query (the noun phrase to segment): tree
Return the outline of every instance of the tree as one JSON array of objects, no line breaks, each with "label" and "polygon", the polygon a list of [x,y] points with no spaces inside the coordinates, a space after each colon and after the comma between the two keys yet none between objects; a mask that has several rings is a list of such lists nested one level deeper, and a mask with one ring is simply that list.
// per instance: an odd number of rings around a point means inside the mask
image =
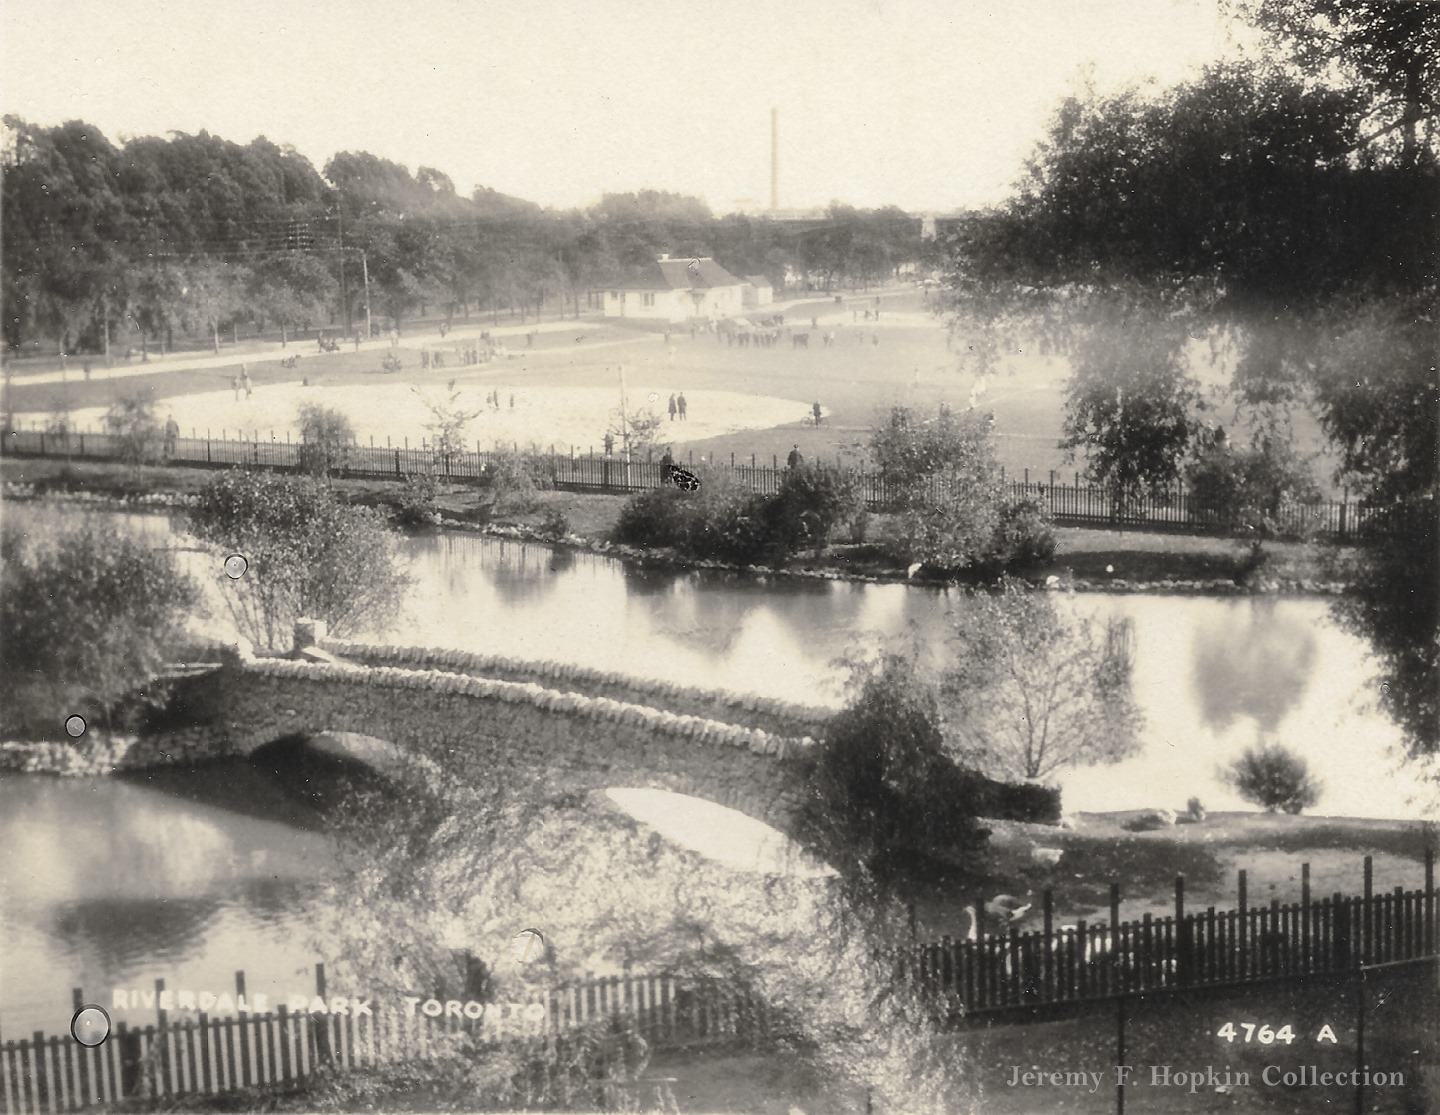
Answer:
[{"label": "tree", "polygon": [[338,287],[335,277],[319,258],[297,251],[290,251],[263,258],[252,267],[249,277],[248,298],[250,307],[259,317],[280,327],[282,346],[288,344],[290,331],[308,322],[318,320],[334,302]]},{"label": "tree", "polygon": [[1389,141],[1399,132],[1401,164],[1412,165],[1436,149],[1425,141],[1421,126],[1435,120],[1440,107],[1440,13],[1433,5],[1349,0],[1239,0],[1239,10],[1254,23],[1309,76],[1324,78],[1338,66],[1351,84],[1368,92],[1374,120],[1363,142],[1368,145]]},{"label": "tree", "polygon": [[638,407],[627,412],[618,406],[611,414],[607,432],[620,439],[622,455],[627,459],[652,449],[657,445],[659,431],[662,425],[661,417],[651,407]]},{"label": "tree", "polygon": [[1101,633],[1089,619],[1062,612],[1051,596],[1005,580],[995,593],[973,593],[954,624],[953,649],[941,684],[948,754],[997,778],[1036,779],[1048,777],[1061,767],[1118,762],[1139,750],[1140,713],[1131,693],[1128,630],[1113,625]]},{"label": "tree", "polygon": [[116,441],[121,459],[127,461],[139,472],[145,463],[158,457],[162,442],[162,428],[155,413],[155,403],[148,397],[139,393],[120,397],[108,409],[103,419],[107,431]]},{"label": "tree", "polygon": [[872,432],[871,453],[882,478],[892,511],[884,542],[894,558],[908,564],[918,563],[943,571],[955,571],[981,564],[989,557],[1002,519],[1003,493],[999,470],[990,441],[987,420],[972,412],[959,415],[942,405],[933,417],[919,417],[907,407],[893,407],[887,423]]},{"label": "tree", "polygon": [[1289,814],[1297,814],[1317,803],[1324,787],[1312,776],[1304,759],[1281,745],[1272,743],[1250,747],[1233,762],[1225,775],[1226,780],[1246,800],[1261,806],[1268,812],[1284,811]]},{"label": "tree", "polygon": [[460,403],[461,393],[453,379],[446,384],[447,397],[441,400],[433,400],[417,388],[411,388],[431,413],[433,420],[425,425],[430,434],[430,446],[437,459],[446,469],[451,458],[464,450],[466,443],[466,428],[469,422],[481,414],[482,410],[467,410]]},{"label": "tree", "polygon": [[1199,397],[1194,378],[1185,369],[1180,342],[1184,337],[1142,319],[1119,328],[1095,326],[1077,347],[1074,370],[1068,386],[1062,447],[1083,452],[1086,476],[1109,491],[1115,513],[1121,513],[1146,496],[1159,496],[1173,487],[1197,427],[1194,414]]},{"label": "tree", "polygon": [[811,759],[796,827],[803,841],[841,874],[853,899],[866,905],[899,899],[908,903],[937,884],[964,875],[957,867],[984,850],[990,832],[978,823],[976,791],[946,754],[939,707],[933,690],[917,676],[912,660],[893,653],[856,672],[851,703],[826,726],[824,738]]},{"label": "tree", "polygon": [[7,734],[35,733],[62,739],[65,718],[78,713],[94,725],[113,726],[122,701],[140,689],[158,673],[182,635],[188,614],[199,602],[199,594],[173,552],[101,520],[64,514],[46,517],[37,527],[21,531],[14,517],[8,517],[0,534],[5,576],[0,581],[0,622],[6,634],[0,645],[0,725]]},{"label": "tree", "polygon": [[216,576],[230,613],[241,633],[262,648],[278,648],[287,644],[297,617],[323,618],[333,633],[341,637],[384,628],[393,621],[410,583],[399,556],[395,536],[374,510],[344,504],[329,486],[315,479],[237,469],[216,478],[200,492],[190,515],[189,530],[219,554],[239,553],[247,559],[248,569],[240,579]]},{"label": "tree", "polygon": [[202,261],[186,265],[182,270],[181,303],[181,315],[191,326],[205,329],[210,335],[214,352],[219,353],[219,329],[221,324],[229,321],[241,308],[241,292],[246,276],[244,269],[222,261]]},{"label": "tree", "polygon": [[300,468],[314,476],[328,478],[345,467],[351,448],[355,441],[354,429],[347,415],[335,408],[307,402],[298,408],[298,421],[302,440],[298,450]]},{"label": "tree", "polygon": [[1289,533],[1308,533],[1282,517],[1283,510],[1319,500],[1319,492],[1307,463],[1299,459],[1288,436],[1260,435],[1252,447],[1237,450],[1218,444],[1199,451],[1185,473],[1194,506],[1223,527],[1244,530],[1257,542]]},{"label": "tree", "polygon": [[[994,331],[1027,326],[1058,351],[1073,353],[1120,309],[1141,308],[1152,327],[1184,341],[1210,341],[1233,355],[1233,397],[1267,425],[1275,409],[1312,404],[1341,459],[1334,480],[1348,484],[1391,530],[1366,541],[1357,593],[1335,601],[1337,614],[1379,650],[1384,698],[1418,755],[1440,746],[1440,591],[1435,459],[1440,392],[1434,245],[1440,238],[1440,172],[1427,144],[1371,142],[1414,104],[1356,68],[1377,66],[1433,84],[1435,11],[1426,6],[1295,0],[1256,0],[1245,5],[1320,81],[1272,67],[1230,65],[1208,69],[1199,79],[1156,94],[1082,95],[1065,100],[1031,162],[1028,178],[1010,203],[967,222],[956,238],[951,268],[956,328],[978,331],[981,353],[994,351]],[[1148,409],[1155,420],[1129,476],[1117,465],[1120,486],[1166,475],[1181,458],[1183,426],[1196,427],[1192,401],[1169,344],[1155,347],[1160,359],[1119,364],[1165,371]],[[1115,390],[1103,359],[1075,371],[1071,436],[1098,429],[1094,419]],[[1129,437],[1114,436],[1106,449],[1117,458],[1130,452]]]},{"label": "tree", "polygon": [[859,483],[853,473],[803,462],[799,467],[788,469],[782,478],[780,489],[766,507],[767,533],[772,541],[788,553],[807,548],[824,549],[836,529],[865,509]]}]

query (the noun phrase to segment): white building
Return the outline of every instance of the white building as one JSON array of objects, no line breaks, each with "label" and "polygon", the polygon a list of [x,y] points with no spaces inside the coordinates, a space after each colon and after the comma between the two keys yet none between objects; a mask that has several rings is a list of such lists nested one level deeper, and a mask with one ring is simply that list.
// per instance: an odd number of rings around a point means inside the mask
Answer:
[{"label": "white building", "polygon": [[744,308],[746,282],[730,273],[709,257],[674,258],[662,256],[627,280],[597,293],[603,300],[603,312],[606,317],[632,318],[680,323],[694,317],[716,319],[739,314]]},{"label": "white building", "polygon": [[743,292],[744,305],[748,308],[769,305],[773,302],[773,288],[768,278],[762,275],[747,275],[745,279],[745,288]]}]

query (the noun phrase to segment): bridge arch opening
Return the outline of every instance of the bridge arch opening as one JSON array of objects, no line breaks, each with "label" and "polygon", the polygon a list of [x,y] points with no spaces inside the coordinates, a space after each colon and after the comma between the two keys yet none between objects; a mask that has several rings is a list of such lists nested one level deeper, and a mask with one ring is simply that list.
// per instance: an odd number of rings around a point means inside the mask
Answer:
[{"label": "bridge arch opening", "polygon": [[738,810],[705,799],[665,790],[629,787],[607,787],[603,794],[610,804],[632,818],[648,826],[671,842],[734,870],[804,878],[822,878],[834,875],[834,870],[785,833]]}]

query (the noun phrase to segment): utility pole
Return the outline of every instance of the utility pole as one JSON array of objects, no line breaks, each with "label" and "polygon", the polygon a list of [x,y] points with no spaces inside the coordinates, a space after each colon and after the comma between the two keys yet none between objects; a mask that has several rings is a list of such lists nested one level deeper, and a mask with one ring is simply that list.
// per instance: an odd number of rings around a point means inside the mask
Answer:
[{"label": "utility pole", "polygon": [[368,262],[366,253],[362,250],[362,267],[364,286],[365,312],[366,320],[366,338],[368,339],[372,334],[371,309],[368,275]]},{"label": "utility pole", "polygon": [[346,334],[350,334],[353,328],[353,322],[351,308],[348,298],[347,276],[345,266],[345,251],[343,231],[343,199],[336,190],[337,199],[336,203],[340,256],[340,278],[342,290],[342,304],[344,313]]}]

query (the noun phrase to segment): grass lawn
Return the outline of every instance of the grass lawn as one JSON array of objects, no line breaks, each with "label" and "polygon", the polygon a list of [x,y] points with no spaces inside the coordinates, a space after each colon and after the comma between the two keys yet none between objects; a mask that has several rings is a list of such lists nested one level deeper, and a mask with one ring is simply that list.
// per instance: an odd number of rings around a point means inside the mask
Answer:
[{"label": "grass lawn", "polygon": [[[926,902],[919,911],[922,937],[958,936],[962,907],[1000,891],[1026,897],[1035,907],[1017,927],[1026,930],[1040,928],[1040,895],[1048,886],[1053,892],[1056,923],[1109,921],[1109,886],[1120,883],[1123,920],[1174,914],[1174,877],[1184,874],[1187,911],[1236,908],[1238,870],[1247,871],[1247,897],[1251,906],[1296,902],[1301,899],[1301,864],[1310,862],[1312,897],[1362,893],[1364,856],[1372,855],[1374,892],[1422,887],[1425,847],[1440,848],[1435,826],[1415,822],[1240,812],[1211,814],[1200,824],[1180,824],[1149,832],[1128,832],[1121,826],[1133,813],[1076,814],[1073,829],[988,820],[994,857],[989,881],[980,885],[981,895],[949,895]],[[1062,856],[1054,866],[1034,862],[1032,848],[1060,849]]]},{"label": "grass lawn", "polygon": [[[810,461],[859,460],[873,424],[894,404],[967,407],[978,385],[971,375],[957,371],[958,354],[944,324],[926,313],[919,292],[909,289],[884,293],[879,322],[854,321],[851,314],[874,305],[874,295],[846,295],[840,304],[822,300],[786,308],[787,322],[812,334],[808,348],[730,346],[712,336],[676,332],[668,348],[652,324],[585,319],[562,331],[538,333],[532,350],[516,337],[508,338],[516,357],[487,365],[420,371],[418,340],[401,340],[404,369],[396,376],[380,372],[378,350],[317,356],[311,343],[290,346],[303,357],[295,369],[279,367],[280,353],[237,355],[232,365],[84,383],[78,374],[67,384],[16,382],[11,403],[15,413],[48,413],[63,395],[73,410],[107,406],[118,396],[138,391],[157,399],[218,392],[210,421],[182,421],[183,431],[254,426],[228,392],[241,358],[249,362],[257,407],[269,388],[308,379],[313,386],[360,392],[374,386],[442,385],[453,377],[465,389],[563,391],[582,388],[618,394],[618,365],[625,365],[630,406],[653,405],[663,417],[670,392],[714,393],[784,400],[782,411],[757,425],[692,405],[690,421],[740,429],[703,434],[665,420],[660,435],[683,447],[676,459],[783,461],[795,443]],[[1062,359],[1020,347],[975,397],[977,406],[994,414],[997,455],[1011,474],[1038,480],[1072,478],[1076,467],[1058,447],[1068,365]],[[484,443],[516,439],[507,413],[494,422],[483,415],[470,424],[469,438]],[[575,440],[578,452],[602,442],[605,420],[603,407],[578,428],[567,427],[562,440]],[[1296,444],[1303,453],[1319,453],[1324,441],[1309,414],[1295,415]],[[553,441],[563,436],[541,423],[518,440]],[[826,415],[818,428],[806,416],[817,400]],[[1219,415],[1240,442],[1242,431],[1224,408]],[[1317,480],[1328,484],[1329,464],[1322,457],[1316,465]],[[348,405],[368,414],[369,402],[357,394]],[[831,348],[820,341],[826,331],[837,337]],[[459,342],[453,338],[434,346],[443,351]],[[1211,382],[1229,374],[1207,369]]]}]

